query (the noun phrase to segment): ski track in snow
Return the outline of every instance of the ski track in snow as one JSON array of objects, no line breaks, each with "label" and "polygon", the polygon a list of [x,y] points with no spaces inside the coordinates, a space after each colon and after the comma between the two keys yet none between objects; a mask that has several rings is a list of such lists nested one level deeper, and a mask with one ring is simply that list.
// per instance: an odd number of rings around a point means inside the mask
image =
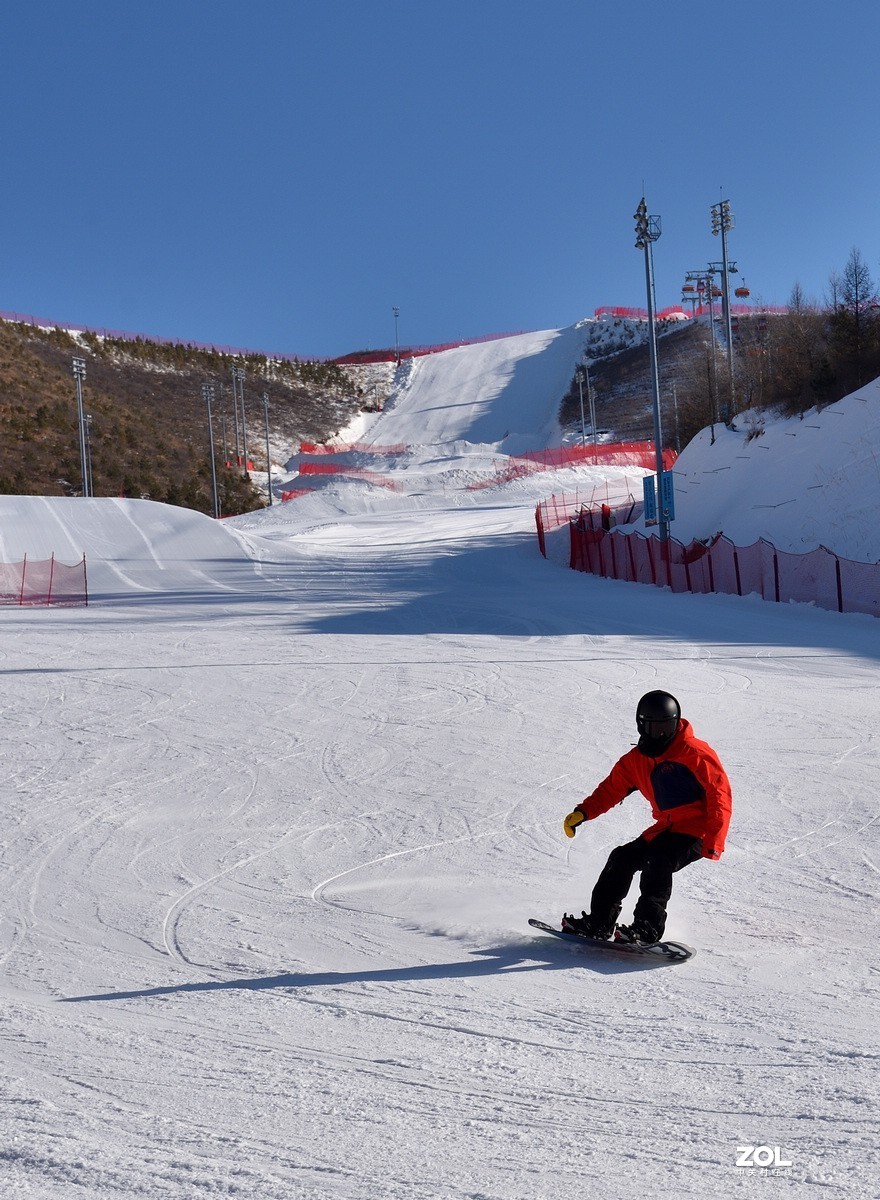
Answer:
[{"label": "ski track in snow", "polygon": [[[86,550],[96,603],[86,610],[1,610],[0,669],[9,753],[2,829],[0,1195],[42,1200],[239,1196],[262,1200],[695,1200],[704,1196],[876,1199],[878,1187],[877,738],[867,720],[877,688],[878,625],[870,619],[722,597],[688,597],[576,575],[537,556],[531,512],[538,497],[604,483],[595,467],[532,478],[483,493],[463,490],[503,452],[491,439],[551,438],[552,413],[529,409],[535,379],[565,380],[587,333],[580,327],[450,352],[400,375],[393,403],[361,438],[391,444],[431,432],[396,468],[402,494],[334,480],[302,500],[229,524],[142,502],[0,500],[7,556],[20,536],[38,557],[60,529],[71,554]],[[721,864],[697,863],[677,880],[668,932],[699,947],[689,964],[621,961],[539,936],[525,921],[583,907],[607,852],[645,827],[648,807],[636,796],[567,841],[561,819],[634,740],[634,702],[655,685],[676,691],[699,734],[717,746],[733,780],[737,813]],[[739,1146],[776,1147],[790,1165],[777,1173],[735,1166]]]}]

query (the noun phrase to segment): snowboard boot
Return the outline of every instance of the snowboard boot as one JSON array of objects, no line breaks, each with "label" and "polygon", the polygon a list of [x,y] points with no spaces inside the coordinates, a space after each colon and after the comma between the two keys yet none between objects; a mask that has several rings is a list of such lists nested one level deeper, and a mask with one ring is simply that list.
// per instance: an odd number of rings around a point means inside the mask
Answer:
[{"label": "snowboard boot", "polygon": [[614,932],[614,940],[626,943],[637,943],[643,945],[654,945],[660,940],[660,935],[656,929],[644,922],[635,921],[632,925],[617,925]]},{"label": "snowboard boot", "polygon": [[575,933],[583,936],[587,936],[597,940],[610,940],[614,932],[614,922],[601,921],[582,911],[581,917],[565,914],[562,919],[561,926],[563,931]]}]

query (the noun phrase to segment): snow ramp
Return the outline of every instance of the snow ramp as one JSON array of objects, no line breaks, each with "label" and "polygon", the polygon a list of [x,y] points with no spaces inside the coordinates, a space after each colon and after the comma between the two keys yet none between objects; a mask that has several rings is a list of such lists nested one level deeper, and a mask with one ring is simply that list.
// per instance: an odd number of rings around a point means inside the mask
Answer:
[{"label": "snow ramp", "polygon": [[27,559],[48,559],[53,553],[58,561],[71,564],[86,555],[90,597],[95,600],[139,592],[173,593],[179,597],[253,589],[256,578],[254,564],[230,529],[198,512],[145,500],[109,498],[2,496],[0,500],[0,561],[13,562]]},{"label": "snow ramp", "polygon": [[402,362],[397,386],[384,410],[372,424],[363,440],[375,446],[402,442],[411,445],[435,445],[462,441],[479,444],[504,443],[505,452],[541,448],[559,442],[558,411],[589,337],[588,322],[567,328],[517,335],[490,342],[460,347]]}]

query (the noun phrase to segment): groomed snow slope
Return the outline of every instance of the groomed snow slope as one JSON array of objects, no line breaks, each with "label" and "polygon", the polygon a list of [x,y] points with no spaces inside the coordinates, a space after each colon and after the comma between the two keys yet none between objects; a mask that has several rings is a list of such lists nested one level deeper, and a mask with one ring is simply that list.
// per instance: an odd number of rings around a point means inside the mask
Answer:
[{"label": "groomed snow slope", "polygon": [[[71,547],[86,546],[103,591],[90,609],[0,611],[7,778],[3,802],[0,944],[3,1054],[0,1194],[42,1200],[237,1196],[260,1200],[685,1200],[708,1197],[874,1197],[878,1194],[877,875],[877,623],[870,619],[725,597],[689,597],[577,575],[539,558],[531,522],[534,500],[550,491],[597,485],[592,470],[520,480],[496,491],[467,492],[463,430],[482,432],[490,407],[475,399],[469,423],[452,407],[455,470],[443,471],[443,426],[417,441],[435,446],[395,469],[401,492],[338,481],[309,497],[219,526],[179,509],[74,500],[62,510]],[[669,930],[699,947],[692,963],[657,968],[540,938],[524,921],[583,907],[608,850],[647,824],[647,806],[635,795],[568,842],[561,819],[633,741],[637,696],[655,685],[675,690],[699,734],[716,744],[733,780],[737,811],[722,862],[699,862],[678,877]],[[31,521],[35,539],[50,513],[42,502],[4,497],[4,537]],[[741,1145],[779,1148],[779,1170],[736,1165]],[[379,443],[409,441],[386,413]],[[548,427],[542,402],[531,434]]]},{"label": "groomed snow slope", "polygon": [[507,453],[518,435],[527,435],[525,449],[536,449],[559,443],[558,410],[594,326],[583,324],[566,329],[525,334],[403,361],[401,372],[407,382],[385,411],[372,424],[369,439],[376,444],[447,444],[462,440],[472,443],[504,443]]}]

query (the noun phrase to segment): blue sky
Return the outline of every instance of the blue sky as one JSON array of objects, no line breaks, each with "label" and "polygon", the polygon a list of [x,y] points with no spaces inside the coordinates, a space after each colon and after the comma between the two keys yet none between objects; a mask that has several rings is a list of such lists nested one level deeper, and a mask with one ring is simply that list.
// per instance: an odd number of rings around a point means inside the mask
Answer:
[{"label": "blue sky", "polygon": [[855,245],[880,278],[878,123],[872,61],[880,36],[880,7],[868,1],[746,0],[727,6],[581,0],[309,0],[154,0],[138,5],[54,2],[5,6],[0,94],[4,110],[0,309],[82,324],[281,352],[325,356],[394,343],[393,307],[398,305],[400,343],[423,345],[490,333],[567,326],[604,304],[644,305],[644,262],[634,243],[632,215],[643,191],[664,228],[654,254],[658,306],[678,302],[685,272],[720,258],[720,241],[711,235],[709,207],[724,194],[736,217],[729,249],[754,297],[785,304],[796,281],[817,300]]}]

